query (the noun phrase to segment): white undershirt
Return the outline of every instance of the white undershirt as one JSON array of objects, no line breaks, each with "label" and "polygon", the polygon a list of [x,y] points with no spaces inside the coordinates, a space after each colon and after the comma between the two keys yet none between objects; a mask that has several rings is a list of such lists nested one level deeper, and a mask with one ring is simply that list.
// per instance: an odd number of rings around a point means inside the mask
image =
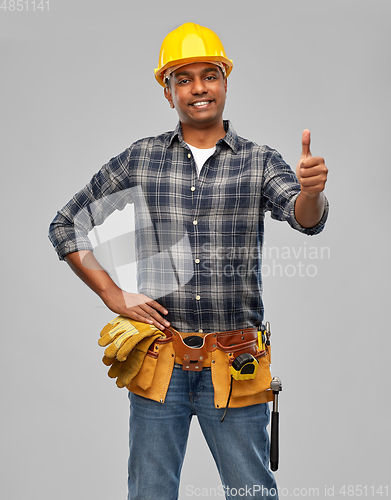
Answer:
[{"label": "white undershirt", "polygon": [[216,147],[211,148],[207,149],[200,149],[193,146],[189,144],[187,144],[190,149],[191,150],[196,164],[198,175],[198,177],[202,168],[202,167],[209,157],[212,156],[216,149]]}]

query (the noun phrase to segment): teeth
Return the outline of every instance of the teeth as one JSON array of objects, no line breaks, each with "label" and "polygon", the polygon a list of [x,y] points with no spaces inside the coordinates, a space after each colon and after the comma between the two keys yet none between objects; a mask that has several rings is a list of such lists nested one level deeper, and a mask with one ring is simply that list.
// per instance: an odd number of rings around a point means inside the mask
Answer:
[{"label": "teeth", "polygon": [[193,103],[193,106],[200,106],[204,105],[209,104],[209,101],[202,101],[204,102],[199,102]]}]

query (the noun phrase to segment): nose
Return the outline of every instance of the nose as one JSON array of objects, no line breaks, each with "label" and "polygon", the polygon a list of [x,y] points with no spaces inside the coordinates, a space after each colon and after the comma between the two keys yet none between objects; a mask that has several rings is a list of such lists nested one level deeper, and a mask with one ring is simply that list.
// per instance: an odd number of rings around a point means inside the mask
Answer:
[{"label": "nose", "polygon": [[192,88],[192,93],[198,95],[202,94],[207,92],[206,82],[201,78],[200,77],[196,77],[195,79],[194,77]]}]

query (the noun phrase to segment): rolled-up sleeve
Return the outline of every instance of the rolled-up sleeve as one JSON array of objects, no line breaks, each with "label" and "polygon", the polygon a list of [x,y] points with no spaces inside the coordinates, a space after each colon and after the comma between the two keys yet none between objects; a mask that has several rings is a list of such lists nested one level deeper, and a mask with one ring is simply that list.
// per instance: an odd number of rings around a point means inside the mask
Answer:
[{"label": "rolled-up sleeve", "polygon": [[130,202],[128,185],[129,181],[128,169],[130,153],[130,148],[113,158],[96,173],[88,184],[71,199],[62,209],[58,211],[49,228],[49,238],[61,261],[68,254],[76,251],[87,250],[92,250],[93,247],[88,235],[93,227],[101,224],[114,210],[121,209]]}]

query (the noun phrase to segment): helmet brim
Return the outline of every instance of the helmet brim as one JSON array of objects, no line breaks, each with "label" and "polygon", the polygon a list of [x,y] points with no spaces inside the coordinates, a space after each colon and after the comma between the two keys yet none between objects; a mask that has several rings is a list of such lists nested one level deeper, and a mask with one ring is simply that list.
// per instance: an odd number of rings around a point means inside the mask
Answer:
[{"label": "helmet brim", "polygon": [[231,72],[233,68],[233,61],[222,56],[207,56],[203,55],[198,57],[192,57],[175,60],[170,61],[160,68],[154,68],[155,77],[159,84],[164,87],[166,86],[163,78],[166,71],[171,67],[199,62],[205,62],[205,63],[214,61],[223,63],[226,67],[226,77],[228,77]]}]

